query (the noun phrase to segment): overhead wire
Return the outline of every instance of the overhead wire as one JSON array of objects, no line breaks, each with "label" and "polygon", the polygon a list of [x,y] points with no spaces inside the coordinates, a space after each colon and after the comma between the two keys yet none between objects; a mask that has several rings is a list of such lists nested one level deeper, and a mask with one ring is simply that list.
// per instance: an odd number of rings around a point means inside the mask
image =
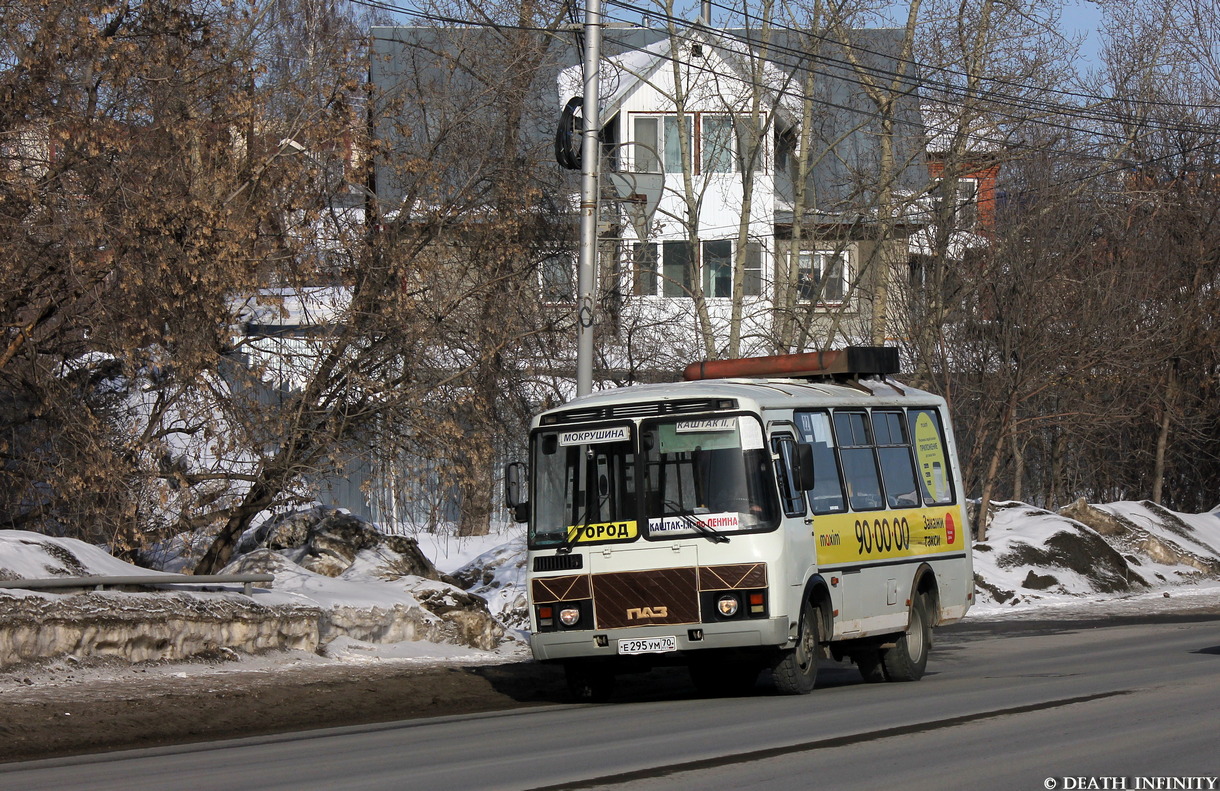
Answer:
[{"label": "overhead wire", "polygon": [[[715,34],[727,37],[747,46],[764,46],[769,52],[789,54],[806,60],[813,59],[850,73],[865,74],[886,79],[918,80],[919,85],[937,88],[951,94],[963,94],[963,87],[955,83],[929,80],[922,72],[917,76],[864,62],[852,62],[821,51],[814,53],[773,42],[761,42],[734,29],[715,29]],[[978,96],[991,106],[1017,108],[1021,113],[995,113],[1001,117],[1046,124],[1046,120],[1030,119],[1026,111],[1032,107],[1051,114],[1098,122],[1114,122],[1114,115],[1095,112],[1077,105],[1055,104],[1024,95],[1020,96],[994,91]],[[770,24],[769,28],[810,38],[835,48],[846,48],[874,57],[922,69],[949,71],[946,67],[932,67],[911,59],[904,60],[893,53],[880,52],[861,45],[858,41],[843,42],[826,36],[780,24]],[[1200,134],[1212,134],[1211,125],[1159,124],[1153,119],[1151,124],[1167,131],[1184,131]],[[644,8],[623,0],[606,0],[612,6],[643,13]],[[677,26],[693,28],[696,23],[651,12],[655,16]],[[1143,104],[1179,109],[1189,105],[1139,100]],[[1046,93],[1054,91],[1041,86],[1021,85],[1024,89]],[[787,62],[763,56],[780,66],[793,66]],[[1090,97],[1110,102],[1120,101],[1113,97]],[[846,78],[863,85],[863,79]],[[1220,109],[1212,106],[1200,106],[1209,109]],[[1062,127],[1078,131],[1074,127]]]},{"label": "overhead wire", "polygon": [[[435,23],[509,30],[519,30],[556,34],[554,30],[535,26],[473,20],[403,7],[383,0],[350,0],[354,3],[397,13]],[[1132,137],[1092,128],[1085,129],[1045,118],[1031,118],[1027,115],[996,114],[1012,120],[1123,143],[1132,142]],[[906,77],[898,72],[821,56],[819,60],[832,63],[843,73],[838,77],[852,84],[863,85],[863,80],[852,75],[857,68],[885,77]],[[882,113],[834,102],[822,97],[811,97],[797,91],[789,93],[799,99],[813,102],[817,105],[877,120]],[[1127,170],[1137,162],[1116,163],[1113,157],[1078,150],[1076,157],[1110,165],[1109,169],[1092,174],[1083,178],[1102,176]],[[636,11],[685,28],[694,28],[696,23],[662,14],[619,0],[606,0],[611,5]],[[1138,164],[1146,165],[1165,161],[1208,148],[1214,141],[1207,141],[1187,148],[1151,158],[1141,158]],[[1080,107],[1053,105],[1051,110],[1054,114],[1088,121],[1111,120],[1108,116],[1104,119],[1096,115],[1079,113]],[[712,75],[739,80],[754,87],[774,89],[746,75],[716,71],[701,64],[700,69]],[[1159,131],[1214,135],[1213,128],[1166,125],[1153,127]],[[1010,149],[1043,150],[1039,144],[1008,140],[1003,144]],[[809,59],[809,53],[792,48],[771,44],[767,49]],[[728,35],[746,46],[757,43],[735,32],[716,29],[716,35]],[[923,122],[899,117],[895,119],[896,123],[925,130]],[[861,47],[861,52],[895,61],[893,55]],[[762,58],[780,67],[794,68],[791,63],[770,57]],[[570,16],[575,12],[570,0],[564,0]],[[607,16],[611,20],[631,23],[626,18]],[[657,55],[672,62],[676,58],[671,55]],[[664,29],[635,27],[665,33]],[[804,35],[807,31],[783,28]],[[842,42],[833,40],[834,46],[842,46]],[[911,79],[916,83],[923,83],[923,79]],[[1166,107],[1181,107],[1171,103]]]},{"label": "overhead wire", "polygon": [[[1040,109],[1045,115],[1103,123],[1114,123],[1115,115],[1073,105],[1054,104],[1028,96],[1017,96],[989,90],[981,99],[985,100],[993,117],[1057,128],[1063,131],[1084,132],[1126,142],[1126,137],[1096,129],[1082,130],[1069,124],[1044,117],[1031,117],[1028,112],[1031,108]],[[458,18],[405,7],[381,0],[351,0],[357,4],[373,6],[413,17],[441,23],[555,33],[543,28]],[[819,52],[815,59],[824,64],[830,64],[844,72],[846,81],[863,84],[857,73],[891,79],[896,77],[914,80],[912,76],[867,63],[854,63]],[[686,28],[693,28],[696,23],[621,0],[607,0],[607,4]],[[1209,125],[1159,122],[1155,119],[1145,119],[1144,124],[1160,131],[1211,134],[1214,128]],[[849,41],[846,47],[868,55],[911,65],[922,70],[952,71],[946,67],[933,66],[913,60],[904,61],[893,54],[880,52]],[[992,83],[1014,85],[1032,91],[1070,95],[1110,102],[1120,101],[1114,97],[1076,93],[1000,80],[988,80]],[[1209,105],[1188,105],[1177,103],[1123,98],[1124,103],[1176,109],[1219,109]],[[772,24],[771,28],[821,40],[836,47],[844,46],[842,41],[782,24]],[[920,85],[941,89],[948,93],[962,93],[961,86],[953,83],[930,80],[921,73],[917,80]],[[809,60],[812,53],[772,42],[767,45],[768,52],[789,54],[801,60]],[[759,43],[733,29],[716,29],[715,33],[749,46]],[[796,64],[770,56],[763,58],[778,66],[796,68]],[[602,13],[607,19],[631,25],[633,19]],[[1013,113],[998,111],[997,107],[1015,108]],[[835,108],[858,112],[859,108],[839,106]],[[571,3],[564,3],[571,12]]]},{"label": "overhead wire", "polygon": [[[1013,80],[991,77],[988,82],[1015,87],[1021,89],[1054,94],[1092,101],[1108,102],[1116,100],[1116,97],[1068,90],[1040,85],[1033,85]],[[847,41],[847,48],[868,54],[894,60],[905,65],[911,65],[923,72],[930,70],[944,72],[952,76],[958,76],[960,72],[950,67],[909,58],[904,58],[870,49],[852,41]],[[768,27],[813,38],[835,45],[845,45],[840,39],[803,28],[796,28],[786,24],[771,22]],[[1123,99],[1134,104],[1143,104],[1184,109],[1201,109],[1220,110],[1220,105],[1201,105],[1192,103],[1167,102],[1162,100],[1130,99]],[[736,9],[711,0],[711,6],[736,14]],[[609,0],[622,7],[636,9],[642,8],[622,0]]]}]

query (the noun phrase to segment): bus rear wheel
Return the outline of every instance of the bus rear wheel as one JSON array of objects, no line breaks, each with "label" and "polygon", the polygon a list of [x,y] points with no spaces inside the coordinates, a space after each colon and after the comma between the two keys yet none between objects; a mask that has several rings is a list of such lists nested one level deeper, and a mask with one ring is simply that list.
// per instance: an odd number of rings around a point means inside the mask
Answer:
[{"label": "bus rear wheel", "polygon": [[914,681],[920,679],[924,673],[931,644],[931,630],[927,596],[920,593],[915,599],[912,606],[908,630],[897,641],[894,647],[884,651],[881,657],[886,677],[891,681]]},{"label": "bus rear wheel", "polygon": [[807,694],[814,689],[817,673],[817,656],[821,639],[821,627],[820,618],[811,603],[807,601],[802,606],[796,647],[782,651],[772,668],[774,683],[779,692],[792,695]]}]

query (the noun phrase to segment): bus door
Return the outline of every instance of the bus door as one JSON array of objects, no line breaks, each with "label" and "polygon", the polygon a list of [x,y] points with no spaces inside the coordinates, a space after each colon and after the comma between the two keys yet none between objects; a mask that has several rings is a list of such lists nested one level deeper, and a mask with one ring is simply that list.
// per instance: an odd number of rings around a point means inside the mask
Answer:
[{"label": "bus door", "polygon": [[808,516],[805,494],[801,487],[800,457],[795,426],[790,423],[772,424],[771,444],[781,505],[784,516],[784,569],[790,585],[797,586],[803,583],[811,566],[815,563],[814,537],[811,529],[812,521]]}]

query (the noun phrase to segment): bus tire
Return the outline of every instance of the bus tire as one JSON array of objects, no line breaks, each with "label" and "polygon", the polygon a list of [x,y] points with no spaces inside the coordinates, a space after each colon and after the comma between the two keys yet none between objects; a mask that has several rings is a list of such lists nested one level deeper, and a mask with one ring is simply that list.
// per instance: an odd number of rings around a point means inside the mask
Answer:
[{"label": "bus tire", "polygon": [[814,689],[817,673],[817,658],[821,637],[821,619],[811,603],[806,599],[801,609],[797,643],[794,648],[783,650],[772,668],[775,687],[780,693],[794,695],[810,693]]},{"label": "bus tire", "polygon": [[613,693],[615,686],[615,675],[608,670],[576,662],[569,662],[564,665],[567,687],[570,695],[575,702],[586,703],[602,703],[607,701]]},{"label": "bus tire", "polygon": [[854,654],[853,658],[864,681],[868,683],[883,683],[886,679],[881,649],[870,648],[860,650]]},{"label": "bus tire", "polygon": [[920,679],[924,673],[931,641],[931,628],[926,594],[918,594],[913,603],[907,632],[900,636],[895,645],[884,652],[881,657],[886,677],[891,681],[915,681]]}]

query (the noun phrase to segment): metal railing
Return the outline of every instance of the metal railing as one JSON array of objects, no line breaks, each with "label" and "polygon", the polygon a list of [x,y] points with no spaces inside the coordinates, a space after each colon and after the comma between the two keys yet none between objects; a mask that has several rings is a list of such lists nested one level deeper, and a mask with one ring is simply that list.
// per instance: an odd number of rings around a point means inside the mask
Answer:
[{"label": "metal railing", "polygon": [[253,584],[259,582],[273,582],[274,576],[268,573],[248,573],[241,574],[198,575],[172,574],[107,576],[62,577],[43,579],[0,580],[0,588],[31,589],[80,588],[92,588],[96,590],[102,590],[107,587],[130,585],[149,586],[172,585],[199,585],[233,583],[243,584],[243,595],[251,596]]}]

